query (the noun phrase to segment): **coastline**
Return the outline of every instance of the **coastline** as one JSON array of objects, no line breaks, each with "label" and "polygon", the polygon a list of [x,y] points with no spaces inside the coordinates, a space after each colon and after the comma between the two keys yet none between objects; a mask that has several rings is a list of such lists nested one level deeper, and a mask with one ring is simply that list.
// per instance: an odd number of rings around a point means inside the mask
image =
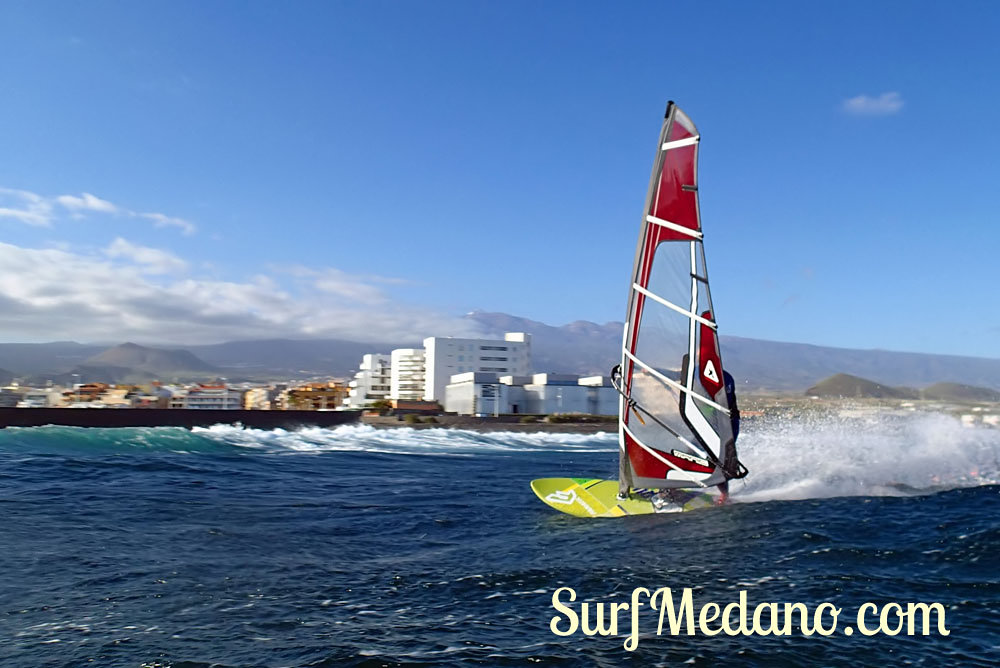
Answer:
[{"label": "coastline", "polygon": [[396,416],[363,416],[359,423],[380,429],[390,429],[407,427],[417,429],[445,429],[466,430],[479,432],[576,433],[580,434],[617,433],[617,422],[579,422],[549,423],[541,421],[533,423],[521,423],[518,416],[484,417],[460,416],[444,415],[446,416],[435,416],[436,423],[408,423]]}]

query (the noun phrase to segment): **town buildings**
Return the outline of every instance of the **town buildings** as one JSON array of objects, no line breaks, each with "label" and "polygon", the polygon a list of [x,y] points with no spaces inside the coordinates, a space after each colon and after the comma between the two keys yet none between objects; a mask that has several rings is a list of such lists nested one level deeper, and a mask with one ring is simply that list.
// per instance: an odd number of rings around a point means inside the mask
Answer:
[{"label": "town buildings", "polygon": [[278,395],[275,406],[280,410],[333,410],[342,408],[343,402],[348,394],[348,388],[339,382],[334,381],[326,383],[313,383],[288,389]]}]

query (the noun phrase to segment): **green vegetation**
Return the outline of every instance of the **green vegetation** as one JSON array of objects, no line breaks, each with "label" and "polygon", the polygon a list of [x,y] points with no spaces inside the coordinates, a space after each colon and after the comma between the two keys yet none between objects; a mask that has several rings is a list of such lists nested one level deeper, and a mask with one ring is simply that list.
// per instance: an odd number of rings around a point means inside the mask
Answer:
[{"label": "green vegetation", "polygon": [[536,423],[541,422],[539,418],[535,416],[524,416],[519,419],[519,423],[526,424],[532,423]]},{"label": "green vegetation", "polygon": [[420,418],[418,415],[410,413],[412,414],[407,414],[403,417],[403,421],[408,424],[415,424],[420,422]]},{"label": "green vegetation", "polygon": [[436,417],[432,416],[425,416],[421,421],[426,424],[434,424],[438,423],[438,421]]}]

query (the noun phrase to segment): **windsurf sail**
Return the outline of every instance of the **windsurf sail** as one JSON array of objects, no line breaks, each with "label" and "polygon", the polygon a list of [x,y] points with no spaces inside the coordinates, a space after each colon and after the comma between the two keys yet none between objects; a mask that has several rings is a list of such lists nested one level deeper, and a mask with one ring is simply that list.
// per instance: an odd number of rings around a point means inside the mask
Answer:
[{"label": "windsurf sail", "polygon": [[660,135],[640,230],[630,289],[620,365],[611,373],[621,394],[619,417],[620,469],[619,486],[623,497],[633,489],[707,488],[746,475],[746,469],[738,462],[731,422],[731,407],[727,399],[716,321],[710,295],[698,201],[697,165],[700,135],[690,118],[670,101]]}]

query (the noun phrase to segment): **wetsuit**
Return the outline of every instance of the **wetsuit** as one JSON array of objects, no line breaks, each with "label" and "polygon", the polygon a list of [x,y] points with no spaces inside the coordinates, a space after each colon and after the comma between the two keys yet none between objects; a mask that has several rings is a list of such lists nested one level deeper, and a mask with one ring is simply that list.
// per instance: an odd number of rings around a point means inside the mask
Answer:
[{"label": "wetsuit", "polygon": [[725,391],[730,410],[730,417],[734,443],[738,437],[740,424],[740,415],[736,399],[735,382],[733,378],[729,372],[724,370],[723,374]]},{"label": "wetsuit", "polygon": [[[736,399],[735,382],[731,374],[727,371],[723,370],[724,387],[730,411],[731,428],[733,435],[733,448],[738,437],[740,424],[740,415]],[[718,502],[720,504],[725,503],[728,499],[728,480],[718,486],[721,492]]]}]

